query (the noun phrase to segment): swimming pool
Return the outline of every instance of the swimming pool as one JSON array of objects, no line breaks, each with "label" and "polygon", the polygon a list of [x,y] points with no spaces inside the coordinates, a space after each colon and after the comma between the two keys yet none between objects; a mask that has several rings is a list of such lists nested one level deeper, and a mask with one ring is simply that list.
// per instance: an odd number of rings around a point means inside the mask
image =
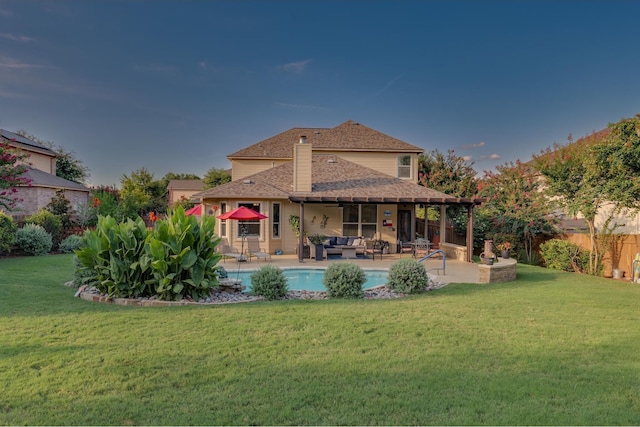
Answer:
[{"label": "swimming pool", "polygon": [[[325,269],[293,268],[288,269],[284,268],[282,270],[284,275],[287,279],[288,287],[291,290],[324,291],[326,290],[322,282]],[[365,271],[366,281],[363,285],[364,289],[372,288],[381,285],[386,284],[388,279],[388,270],[372,270],[368,269],[363,271]],[[242,284],[246,286],[246,292],[251,291],[251,274],[255,271],[240,271],[240,272],[228,270],[228,277],[232,279],[238,278],[242,280]]]}]

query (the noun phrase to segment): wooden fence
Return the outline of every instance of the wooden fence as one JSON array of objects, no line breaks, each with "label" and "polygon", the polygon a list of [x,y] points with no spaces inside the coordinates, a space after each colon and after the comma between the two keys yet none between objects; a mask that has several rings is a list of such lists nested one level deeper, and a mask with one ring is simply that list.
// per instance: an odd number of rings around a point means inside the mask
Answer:
[{"label": "wooden fence", "polygon": [[[605,277],[612,277],[612,269],[616,267],[624,272],[625,278],[631,278],[633,264],[636,254],[640,253],[640,235],[623,235],[617,245],[612,244],[610,249],[605,255],[603,260]],[[590,247],[590,238],[588,234],[567,234],[566,239],[588,250]]]}]

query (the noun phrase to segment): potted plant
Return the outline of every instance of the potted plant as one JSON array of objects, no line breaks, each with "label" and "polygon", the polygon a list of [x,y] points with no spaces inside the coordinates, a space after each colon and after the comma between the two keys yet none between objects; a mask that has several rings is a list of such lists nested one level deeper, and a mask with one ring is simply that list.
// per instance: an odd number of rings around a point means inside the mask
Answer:
[{"label": "potted plant", "polygon": [[327,236],[320,234],[316,233],[308,236],[309,242],[315,246],[316,261],[322,260],[324,251],[324,242],[327,238]]},{"label": "potted plant", "polygon": [[[289,215],[289,223],[291,230],[295,232],[296,238],[299,239],[300,235],[300,217],[296,215]],[[303,246],[303,258],[310,258],[310,251],[309,246],[305,244]],[[297,255],[298,251],[298,245],[296,245],[295,250]],[[306,232],[304,234],[306,237]]]},{"label": "potted plant", "polygon": [[497,245],[496,244],[497,249],[501,251],[501,254],[502,258],[506,259],[510,257],[511,244],[507,241],[505,241],[501,243]]}]

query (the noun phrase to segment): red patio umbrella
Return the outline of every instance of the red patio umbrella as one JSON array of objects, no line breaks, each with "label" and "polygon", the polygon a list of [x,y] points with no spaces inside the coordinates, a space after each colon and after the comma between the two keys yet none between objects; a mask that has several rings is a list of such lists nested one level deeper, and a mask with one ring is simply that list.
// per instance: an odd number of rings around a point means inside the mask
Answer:
[{"label": "red patio umbrella", "polygon": [[202,212],[202,205],[199,204],[190,209],[189,209],[186,211],[185,212],[186,215],[192,215],[201,216]]},{"label": "red patio umbrella", "polygon": [[[234,220],[239,220],[241,223],[246,220],[259,220],[269,218],[265,215],[261,214],[261,213],[243,206],[237,208],[221,215],[217,216],[218,219],[225,220],[231,219]],[[245,234],[244,230],[241,236],[241,254],[243,253],[243,249]]]}]

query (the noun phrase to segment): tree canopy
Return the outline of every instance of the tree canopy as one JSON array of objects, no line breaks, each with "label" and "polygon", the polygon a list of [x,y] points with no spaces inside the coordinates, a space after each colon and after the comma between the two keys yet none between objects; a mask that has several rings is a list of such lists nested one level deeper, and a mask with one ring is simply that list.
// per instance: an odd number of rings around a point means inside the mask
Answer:
[{"label": "tree canopy", "polygon": [[231,181],[231,175],[224,169],[214,167],[208,170],[203,179],[205,184],[205,189],[215,187],[227,183]]}]

